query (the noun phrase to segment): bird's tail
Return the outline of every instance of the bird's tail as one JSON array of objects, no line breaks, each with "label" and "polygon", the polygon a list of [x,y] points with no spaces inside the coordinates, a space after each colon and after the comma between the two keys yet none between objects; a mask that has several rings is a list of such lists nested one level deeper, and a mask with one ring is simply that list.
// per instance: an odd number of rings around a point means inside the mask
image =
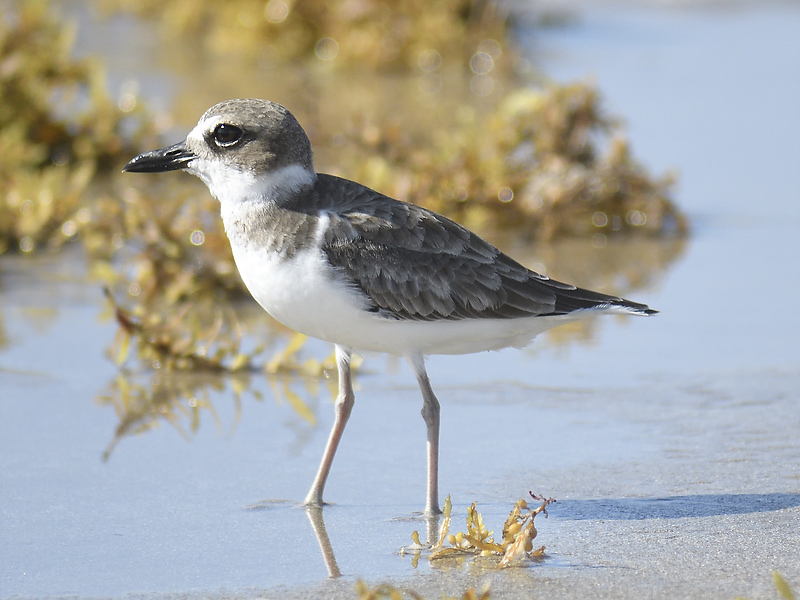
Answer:
[{"label": "bird's tail", "polygon": [[634,302],[620,297],[608,295],[580,288],[572,289],[559,289],[556,295],[555,314],[567,314],[579,310],[600,310],[622,314],[629,314],[645,316],[650,316],[659,313],[645,304]]}]

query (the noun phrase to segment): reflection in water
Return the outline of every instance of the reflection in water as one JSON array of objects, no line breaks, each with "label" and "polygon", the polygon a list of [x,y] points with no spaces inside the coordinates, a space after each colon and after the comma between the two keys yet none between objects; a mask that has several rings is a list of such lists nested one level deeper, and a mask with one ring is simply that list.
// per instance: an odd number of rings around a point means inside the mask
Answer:
[{"label": "reflection in water", "polygon": [[306,506],[306,513],[313,530],[317,538],[328,573],[330,578],[336,578],[341,576],[341,572],[338,566],[323,518],[323,507],[322,506]]},{"label": "reflection in water", "polygon": [[[337,562],[324,520],[324,506],[316,506],[310,505],[305,507],[306,513],[317,540],[330,578],[337,578],[342,575]],[[439,527],[441,514],[421,516],[425,520],[428,539],[427,546],[419,546],[419,551],[413,552],[412,565],[416,569],[421,550],[425,547],[429,548],[435,544],[439,538]]]},{"label": "reflection in water", "polygon": [[2,311],[0,309],[0,350],[4,349],[9,343],[8,337],[5,330]]},{"label": "reflection in water", "polygon": [[[65,304],[71,308],[91,303],[96,299],[96,290],[88,285],[81,254],[73,247],[68,247],[55,254],[44,253],[32,255],[7,253],[0,255],[0,350],[5,350],[22,340],[12,327],[20,322],[30,327],[31,333],[43,336],[51,336],[62,315],[61,309]],[[6,320],[11,327],[5,327]]]},{"label": "reflection in water", "polygon": [[[242,413],[242,397],[247,393],[259,402],[263,400],[263,394],[252,386],[252,373],[240,372],[233,374],[225,374],[179,371],[168,372],[156,371],[144,382],[139,381],[140,377],[129,373],[120,374],[109,386],[108,390],[97,398],[99,403],[113,407],[119,419],[113,438],[103,455],[103,460],[108,460],[118,443],[127,436],[141,434],[155,428],[162,422],[167,422],[186,440],[198,431],[204,414],[213,421],[218,431],[224,427],[212,399],[212,393],[225,393],[229,383],[232,393],[225,394],[234,402],[234,415],[230,428],[231,433],[236,429]],[[265,375],[273,393],[274,400],[279,404],[285,399],[301,419],[312,427],[316,424],[315,410],[290,386],[297,383],[302,383],[308,398],[319,398],[321,380],[317,378],[291,377],[278,375]]]}]

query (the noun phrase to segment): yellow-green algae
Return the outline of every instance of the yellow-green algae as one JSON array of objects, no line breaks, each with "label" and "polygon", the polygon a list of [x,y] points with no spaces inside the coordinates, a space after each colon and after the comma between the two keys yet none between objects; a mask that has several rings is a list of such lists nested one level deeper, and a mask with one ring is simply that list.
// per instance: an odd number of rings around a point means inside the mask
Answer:
[{"label": "yellow-green algae", "polygon": [[541,497],[530,493],[532,499],[541,504],[532,510],[525,499],[519,500],[512,509],[503,526],[501,537],[495,540],[493,533],[485,526],[482,515],[477,509],[477,501],[467,508],[466,531],[450,532],[452,513],[452,503],[449,495],[445,500],[438,538],[427,546],[420,543],[418,531],[414,531],[411,536],[413,544],[400,550],[403,554],[410,552],[414,558],[412,564],[416,567],[423,550],[430,550],[427,559],[433,562],[442,560],[472,556],[492,559],[492,564],[500,569],[534,560],[541,560],[545,555],[545,546],[534,550],[533,541],[538,532],[534,524],[536,516],[543,513],[547,518],[547,506],[557,500]]},{"label": "yellow-green algae", "polygon": [[203,46],[212,54],[276,61],[300,61],[312,58],[339,67],[371,68],[385,70],[406,70],[420,65],[429,68],[440,60],[455,60],[468,66],[480,52],[496,61],[496,40],[504,40],[508,32],[509,21],[505,10],[494,0],[406,0],[402,2],[388,2],[384,0],[333,0],[326,2],[311,0],[230,0],[222,3],[211,0],[98,0],[98,4],[109,11],[125,10],[158,23],[164,36],[190,36],[200,39]]},{"label": "yellow-green algae", "polygon": [[75,28],[63,25],[45,0],[14,1],[0,13],[0,170],[0,253],[13,248],[27,253],[45,244],[58,244],[74,236],[88,217],[86,195],[87,188],[95,175],[115,167],[138,146],[134,142],[147,126],[140,110],[123,111],[110,98],[106,90],[102,71],[95,61],[74,59],[71,54]]}]

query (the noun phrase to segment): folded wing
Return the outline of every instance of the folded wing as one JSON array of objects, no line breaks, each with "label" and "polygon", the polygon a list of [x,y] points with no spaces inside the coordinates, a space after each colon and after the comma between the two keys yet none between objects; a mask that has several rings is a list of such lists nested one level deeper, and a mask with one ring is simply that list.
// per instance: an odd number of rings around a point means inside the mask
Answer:
[{"label": "folded wing", "polygon": [[[654,312],[644,305],[554,281],[526,268],[459,224],[421,207],[392,199],[355,183],[351,183],[346,206],[328,213],[329,225],[323,248],[329,261],[347,282],[366,296],[371,310],[390,318],[413,320],[426,320],[482,318],[503,319],[566,314],[577,310],[615,306],[635,313],[650,314]],[[321,175],[318,188],[333,183],[340,186],[344,180]],[[327,197],[322,188],[318,197]]]}]

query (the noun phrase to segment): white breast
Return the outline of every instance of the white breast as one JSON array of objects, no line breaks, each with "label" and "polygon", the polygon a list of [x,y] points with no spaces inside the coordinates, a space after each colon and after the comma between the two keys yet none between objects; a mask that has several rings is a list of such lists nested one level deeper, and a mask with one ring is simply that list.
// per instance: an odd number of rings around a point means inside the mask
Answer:
[{"label": "white breast", "polygon": [[337,343],[342,343],[343,333],[353,328],[359,329],[365,325],[365,300],[341,282],[336,280],[321,250],[314,246],[303,250],[288,258],[251,246],[246,248],[234,246],[233,251],[236,263],[244,282],[256,301],[275,319],[288,327],[310,336]]}]

